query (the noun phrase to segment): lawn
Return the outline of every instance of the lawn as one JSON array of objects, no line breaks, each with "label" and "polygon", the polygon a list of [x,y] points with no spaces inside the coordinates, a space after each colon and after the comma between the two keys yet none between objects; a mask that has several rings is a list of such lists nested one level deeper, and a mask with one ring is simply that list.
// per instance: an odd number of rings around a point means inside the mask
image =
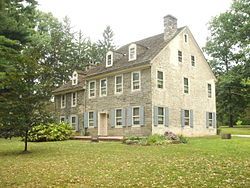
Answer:
[{"label": "lawn", "polygon": [[250,126],[239,126],[237,127],[230,128],[228,127],[220,127],[222,133],[230,133],[236,135],[250,135]]},{"label": "lawn", "polygon": [[20,152],[23,148],[23,143],[18,141],[17,139],[9,140],[0,139],[0,187],[106,187],[241,187],[250,187],[250,138],[234,138],[230,140],[223,140],[218,137],[210,137],[208,138],[195,138],[189,139],[189,144],[175,144],[164,146],[130,146],[115,142],[108,142],[92,143],[85,141],[72,141],[37,143],[29,143],[30,154],[23,154]]}]

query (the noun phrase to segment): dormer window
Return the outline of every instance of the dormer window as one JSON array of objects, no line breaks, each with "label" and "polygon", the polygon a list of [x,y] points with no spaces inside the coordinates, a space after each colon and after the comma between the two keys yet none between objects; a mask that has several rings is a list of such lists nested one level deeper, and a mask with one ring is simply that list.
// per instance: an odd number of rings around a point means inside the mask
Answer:
[{"label": "dormer window", "polygon": [[129,47],[129,61],[137,60],[136,59],[136,44],[131,44]]},{"label": "dormer window", "polygon": [[78,83],[78,75],[76,71],[74,71],[72,77],[72,85],[77,85]]},{"label": "dormer window", "polygon": [[106,54],[106,67],[111,67],[113,64],[113,53],[114,52],[110,51]]}]

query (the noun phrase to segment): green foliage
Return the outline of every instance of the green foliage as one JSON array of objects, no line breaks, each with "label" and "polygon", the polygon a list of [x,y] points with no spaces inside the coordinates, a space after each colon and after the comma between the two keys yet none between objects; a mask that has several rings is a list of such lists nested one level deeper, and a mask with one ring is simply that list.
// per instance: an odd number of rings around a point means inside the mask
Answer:
[{"label": "green foliage", "polygon": [[39,125],[32,128],[29,132],[28,140],[32,142],[36,142],[53,141],[59,141],[71,139],[70,138],[73,132],[72,129],[69,124],[63,123],[58,124],[54,123],[50,123],[52,124],[44,125]]}]

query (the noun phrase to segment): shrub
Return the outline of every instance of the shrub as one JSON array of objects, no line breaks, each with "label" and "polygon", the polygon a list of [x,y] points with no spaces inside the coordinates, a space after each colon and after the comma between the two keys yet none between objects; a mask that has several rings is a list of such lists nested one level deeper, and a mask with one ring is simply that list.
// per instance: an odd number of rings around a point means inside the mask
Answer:
[{"label": "shrub", "polygon": [[163,145],[166,141],[165,136],[156,134],[152,135],[147,138],[147,141],[149,145]]},{"label": "shrub", "polygon": [[44,125],[39,125],[32,128],[29,132],[29,134],[28,141],[35,142],[54,141],[59,141],[66,140],[70,138],[73,132],[72,129],[69,124],[65,123],[59,123],[61,124],[54,123],[50,123],[52,124]]}]

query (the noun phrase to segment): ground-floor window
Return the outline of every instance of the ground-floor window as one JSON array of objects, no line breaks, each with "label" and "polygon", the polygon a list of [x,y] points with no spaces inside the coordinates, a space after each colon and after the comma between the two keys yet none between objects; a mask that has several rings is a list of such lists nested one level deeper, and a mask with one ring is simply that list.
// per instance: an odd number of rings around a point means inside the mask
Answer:
[{"label": "ground-floor window", "polygon": [[140,112],[139,107],[133,107],[132,110],[132,115],[133,125],[139,125],[140,123],[140,114],[139,110]]},{"label": "ground-floor window", "polygon": [[60,123],[65,122],[66,121],[65,116],[60,116]]},{"label": "ground-floor window", "polygon": [[117,126],[121,126],[122,124],[122,109],[116,109],[115,112],[115,125]]},{"label": "ground-floor window", "polygon": [[88,125],[89,127],[93,127],[94,125],[94,112],[89,112],[88,115]]},{"label": "ground-floor window", "polygon": [[190,110],[184,110],[184,125],[186,126],[190,126]]},{"label": "ground-floor window", "polygon": [[211,127],[213,126],[213,113],[209,112],[208,115],[208,126]]},{"label": "ground-floor window", "polygon": [[163,125],[164,123],[164,108],[162,107],[158,107],[158,116],[157,114],[158,118],[157,116],[158,121],[158,125]]}]

